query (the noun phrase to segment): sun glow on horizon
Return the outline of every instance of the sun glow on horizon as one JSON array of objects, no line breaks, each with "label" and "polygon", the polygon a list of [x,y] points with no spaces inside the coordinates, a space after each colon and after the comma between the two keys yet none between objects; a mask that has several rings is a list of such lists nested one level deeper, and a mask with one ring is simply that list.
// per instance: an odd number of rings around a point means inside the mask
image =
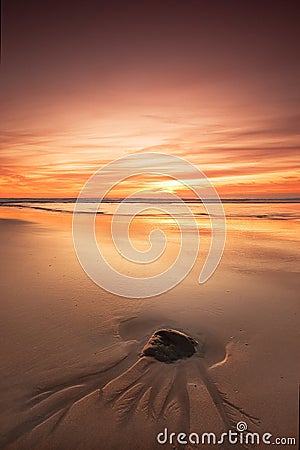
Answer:
[{"label": "sun glow on horizon", "polygon": [[154,183],[154,188],[166,193],[175,194],[179,191],[186,190],[187,188],[184,183],[181,182],[177,180],[170,179],[168,180],[160,181]]}]

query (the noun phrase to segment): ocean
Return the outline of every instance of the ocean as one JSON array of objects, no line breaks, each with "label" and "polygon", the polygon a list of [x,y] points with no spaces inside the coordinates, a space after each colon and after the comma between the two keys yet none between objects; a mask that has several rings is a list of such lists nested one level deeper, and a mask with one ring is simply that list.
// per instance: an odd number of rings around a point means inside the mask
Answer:
[{"label": "ocean", "polygon": [[[222,201],[225,213],[227,219],[253,219],[276,220],[285,220],[300,221],[300,198],[294,198],[292,199],[223,199]],[[73,213],[77,198],[0,198],[0,207],[8,207],[38,210],[59,213]],[[161,201],[141,200],[137,199],[131,203],[138,204],[143,211],[140,215],[150,218],[168,216],[166,210],[171,203],[162,199]],[[125,214],[116,210],[121,203],[121,199],[110,200],[106,199],[99,204],[98,214],[113,215],[115,214],[120,215]],[[186,204],[190,209],[192,213],[195,217],[200,216],[204,217],[208,215],[204,205],[200,202],[192,200],[186,200]],[[86,202],[81,202],[81,212],[88,214],[93,212],[97,199],[87,199]],[[172,202],[172,210],[176,215],[180,216],[182,207],[180,203]],[[130,205],[126,210],[126,214],[130,213]]]}]

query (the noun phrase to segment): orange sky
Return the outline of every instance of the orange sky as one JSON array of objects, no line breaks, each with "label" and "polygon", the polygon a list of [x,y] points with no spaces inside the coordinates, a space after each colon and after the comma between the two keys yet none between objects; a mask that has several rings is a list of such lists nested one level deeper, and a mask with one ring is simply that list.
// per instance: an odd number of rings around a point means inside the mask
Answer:
[{"label": "orange sky", "polygon": [[[296,51],[299,40],[299,32],[291,10],[287,11],[283,2],[269,11],[263,6],[256,5],[254,10],[236,7],[237,3],[232,2],[233,12],[222,6],[222,2],[212,2],[216,7],[212,8],[204,2],[192,2],[189,10],[180,2],[172,2],[172,9],[160,6],[160,1],[144,8],[123,11],[121,1],[118,9],[97,10],[97,2],[92,2],[94,9],[82,10],[75,5],[71,15],[63,5],[57,15],[51,2],[40,5],[30,0],[23,9],[16,8],[14,2],[6,2],[4,10],[3,52],[0,73],[0,92],[1,98],[0,197],[76,197],[83,184],[94,171],[114,159],[132,153],[147,151],[159,151],[180,156],[197,165],[212,181],[221,197],[299,197],[299,78],[299,59]],[[117,195],[127,195],[128,185]],[[196,184],[198,180],[188,180],[188,174],[181,175],[189,181]]]}]

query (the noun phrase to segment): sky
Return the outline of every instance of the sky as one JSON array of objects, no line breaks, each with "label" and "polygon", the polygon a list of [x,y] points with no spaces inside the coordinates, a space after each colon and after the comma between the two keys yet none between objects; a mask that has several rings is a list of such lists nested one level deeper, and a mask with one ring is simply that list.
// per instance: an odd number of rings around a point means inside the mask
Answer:
[{"label": "sky", "polygon": [[[76,197],[84,184],[95,171],[117,158],[134,153],[161,152],[185,158],[206,174],[222,198],[282,198],[299,196],[300,102],[300,8],[298,2],[289,0],[241,1],[201,0],[175,1],[66,1],[2,0],[2,58],[0,68],[0,197]],[[118,190],[118,195],[125,196],[138,185],[176,191],[176,184],[150,178],[138,178],[128,182]]]}]

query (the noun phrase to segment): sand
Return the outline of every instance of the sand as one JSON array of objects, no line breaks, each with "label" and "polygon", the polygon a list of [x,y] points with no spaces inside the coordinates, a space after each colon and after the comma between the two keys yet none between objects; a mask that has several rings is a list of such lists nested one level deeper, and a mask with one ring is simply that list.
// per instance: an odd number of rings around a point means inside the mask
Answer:
[{"label": "sand", "polygon": [[[218,270],[206,284],[199,286],[196,281],[202,261],[201,257],[188,277],[177,287],[163,295],[145,300],[129,300],[104,292],[88,278],[78,263],[72,244],[71,217],[62,214],[2,208],[0,212],[1,262],[1,375],[0,379],[1,401],[1,448],[23,450],[70,449],[126,450],[132,449],[189,448],[179,443],[160,445],[155,438],[167,427],[170,432],[222,432],[243,419],[252,431],[272,433],[273,437],[297,437],[299,362],[299,261],[297,257],[297,229],[291,223],[264,221],[233,221],[229,223],[226,250]],[[196,354],[168,364],[140,354],[154,331],[171,327],[206,345],[197,346]],[[203,250],[207,247],[209,235],[204,233]],[[205,445],[198,448],[213,448]]]}]

